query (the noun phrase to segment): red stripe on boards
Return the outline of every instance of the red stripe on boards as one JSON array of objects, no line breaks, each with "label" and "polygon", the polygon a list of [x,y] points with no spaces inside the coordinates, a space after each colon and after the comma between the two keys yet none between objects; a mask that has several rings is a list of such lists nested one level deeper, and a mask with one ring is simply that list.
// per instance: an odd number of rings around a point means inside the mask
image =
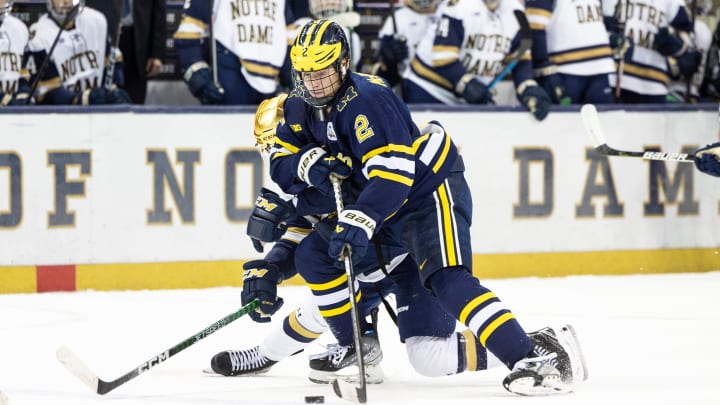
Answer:
[{"label": "red stripe on boards", "polygon": [[76,265],[58,265],[54,266],[36,266],[37,292],[68,291],[76,291]]}]

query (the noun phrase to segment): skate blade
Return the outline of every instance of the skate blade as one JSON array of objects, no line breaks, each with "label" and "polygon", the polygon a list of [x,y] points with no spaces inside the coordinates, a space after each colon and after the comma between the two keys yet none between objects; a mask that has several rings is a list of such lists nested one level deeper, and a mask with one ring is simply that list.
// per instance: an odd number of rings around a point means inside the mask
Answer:
[{"label": "skate blade", "polygon": [[[336,380],[340,380],[351,383],[359,383],[358,372],[358,368],[355,366],[349,366],[336,372],[325,372],[311,369],[309,372],[308,377],[311,382],[319,384],[330,384]],[[379,365],[365,365],[365,376],[366,384],[380,384],[384,382],[384,373],[382,369]]]},{"label": "skate blade", "polygon": [[567,351],[571,359],[575,359],[572,362],[573,382],[587,381],[588,377],[588,371],[586,361],[582,352],[578,338],[574,329],[571,325],[567,324],[561,327],[556,329],[557,338],[562,347]]},{"label": "skate blade", "polygon": [[558,376],[549,376],[544,378],[540,384],[538,384],[536,378],[532,376],[528,376],[516,379],[507,386],[508,391],[514,394],[522,396],[544,396],[568,394],[572,392],[572,387],[563,383]]}]

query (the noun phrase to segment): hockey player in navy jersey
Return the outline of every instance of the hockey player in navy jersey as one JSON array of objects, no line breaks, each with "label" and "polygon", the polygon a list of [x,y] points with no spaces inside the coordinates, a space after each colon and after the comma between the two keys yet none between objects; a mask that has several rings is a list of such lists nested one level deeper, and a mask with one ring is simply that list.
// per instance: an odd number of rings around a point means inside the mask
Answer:
[{"label": "hockey player in navy jersey", "polygon": [[308,235],[295,251],[295,264],[319,303],[320,309],[342,349],[335,355],[340,358],[355,354],[348,292],[341,257],[349,244],[353,262],[365,256],[371,239],[397,244],[407,250],[418,267],[422,285],[430,290],[445,311],[468,327],[482,345],[512,371],[502,382],[509,391],[523,395],[546,394],[571,391],[573,383],[585,379],[584,365],[574,334],[569,327],[552,329],[539,340],[531,339],[508,308],[472,275],[470,232],[472,209],[471,193],[464,178],[464,166],[456,146],[438,122],[432,122],[419,129],[412,120],[408,109],[382,78],[350,72],[347,40],[341,28],[328,20],[311,21],[301,29],[291,50],[291,58],[296,80],[295,94],[285,102],[285,123],[279,126],[271,153],[271,177],[286,193],[295,194],[314,187],[323,195],[334,196],[329,174],[345,178],[345,210],[338,214],[338,223],[328,243],[316,233]]},{"label": "hockey player in navy jersey", "polygon": [[[191,93],[203,104],[248,105],[258,105],[261,101],[278,93],[280,72],[287,53],[287,39],[286,28],[289,10],[286,6],[286,1],[240,3],[230,0],[186,0],[184,6],[183,17],[174,35],[175,46],[184,79]],[[211,71],[214,64],[218,72]],[[216,83],[213,74],[218,77]],[[211,2],[214,8],[210,10]]]},{"label": "hockey player in navy jersey", "polygon": [[[455,332],[456,321],[443,310],[438,303],[420,283],[416,265],[402,247],[378,243],[355,264],[358,274],[361,299],[359,307],[362,314],[370,313],[388,295],[394,295],[399,310],[395,318],[401,339],[405,344],[410,362],[418,373],[428,376],[439,376],[486,369],[502,365],[495,357],[480,346],[476,337],[468,330]],[[250,261],[245,264],[242,297],[243,305],[258,297],[261,304],[250,316],[257,322],[268,322],[284,301],[277,296],[277,284],[296,273],[294,255],[296,248],[313,229],[325,240],[329,238],[336,223],[334,198],[323,196],[314,188],[306,188],[291,202],[268,190],[263,190],[248,221],[248,233],[258,251],[262,251],[262,242],[276,242],[263,259]],[[226,376],[253,375],[267,372],[276,363],[303,349],[329,328],[314,300],[311,296],[275,326],[259,345],[249,349],[221,351],[212,358],[211,367],[214,372]],[[318,383],[328,383],[337,377],[349,378],[342,370],[355,364],[353,356],[335,356],[346,347],[333,344],[328,347],[328,351],[310,358],[309,380]],[[279,96],[262,102],[257,109],[254,132],[257,144],[261,151],[267,151],[274,143],[277,124],[282,119],[285,96]],[[375,384],[383,382],[383,374],[380,364],[382,354],[374,325],[363,322],[363,350],[369,352],[366,364],[366,382]],[[309,213],[317,213],[330,212],[322,222],[318,215],[303,215]],[[535,336],[539,339],[544,332],[538,331]]]},{"label": "hockey player in navy jersey", "polygon": [[[96,10],[84,6],[84,0],[47,0],[48,13],[43,15],[29,28],[30,36],[25,57],[28,65],[32,64],[30,88],[38,104],[70,104],[87,105],[110,104],[126,104],[131,102],[128,94],[122,89],[124,82],[121,56],[117,59],[110,86],[105,86],[106,60],[110,55],[110,43],[105,15]],[[46,58],[50,59],[44,71],[40,71]],[[59,34],[59,38],[54,49],[51,48]],[[31,89],[36,82],[36,89]]]},{"label": "hockey player in navy jersey", "polygon": [[[455,0],[442,3],[438,10],[438,21],[434,31],[429,33],[420,41],[414,58],[403,74],[404,85],[403,96],[408,103],[481,104],[494,103],[494,96],[487,86],[504,69],[507,57],[520,46],[519,24],[513,12],[523,9],[518,0]],[[549,113],[552,102],[545,90],[533,79],[530,51],[527,51],[511,72],[516,99],[531,112],[536,120],[544,120]]]},{"label": "hockey player in navy jersey", "polygon": [[[0,106],[13,105],[25,105],[29,96],[29,88],[27,85],[27,80],[29,76],[27,69],[22,65],[23,55],[28,39],[28,30],[25,24],[20,20],[10,14],[14,2],[10,0],[0,0],[0,48],[3,52],[4,63],[0,64]],[[26,79],[21,81],[21,76]],[[22,88],[21,83],[26,83]]]},{"label": "hockey player in navy jersey", "polygon": [[604,23],[600,0],[557,1],[553,0],[527,0],[525,3],[527,16],[533,33],[532,53],[534,76],[552,98],[554,103],[571,104],[587,103],[602,104],[615,102],[609,81],[609,75],[615,69],[608,37]]}]

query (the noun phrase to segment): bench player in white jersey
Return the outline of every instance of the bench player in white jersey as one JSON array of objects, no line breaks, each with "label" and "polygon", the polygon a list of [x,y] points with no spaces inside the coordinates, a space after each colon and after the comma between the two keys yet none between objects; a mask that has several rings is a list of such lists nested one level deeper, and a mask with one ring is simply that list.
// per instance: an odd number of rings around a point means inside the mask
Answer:
[{"label": "bench player in white jersey", "polygon": [[394,87],[402,84],[401,76],[410,61],[414,57],[416,49],[421,39],[430,31],[434,31],[437,19],[436,12],[441,0],[405,0],[405,6],[395,9],[393,15],[387,17],[378,33],[380,43],[372,73],[380,76],[386,79],[390,85]]},{"label": "bench player in white jersey", "polygon": [[[660,0],[644,3],[627,0],[603,0],[603,13],[606,25],[611,34],[611,43],[614,34],[630,38],[633,45],[626,55],[620,78],[620,103],[665,103],[669,91],[670,73],[668,62],[677,64],[680,73],[690,75],[696,71],[702,57],[692,46],[689,39],[689,34],[692,30],[691,24],[687,10],[682,0]],[[610,74],[611,86],[616,86],[617,74]],[[619,28],[624,20],[624,30],[619,32]]]},{"label": "bench player in white jersey", "polygon": [[[516,0],[450,0],[440,5],[436,30],[423,38],[417,48],[415,56],[403,74],[404,86],[404,97],[408,103],[484,104],[493,103],[493,97],[486,86],[503,70],[505,57],[512,53],[520,44],[519,25],[513,11],[522,9],[522,5]],[[512,72],[517,98],[538,120],[543,120],[550,111],[551,99],[533,78],[530,52],[526,52]]]},{"label": "bench player in white jersey", "polygon": [[[56,104],[60,105],[75,104],[89,105],[130,103],[129,95],[121,88],[124,84],[121,62],[121,57],[117,60],[113,75],[112,85],[106,86],[104,79],[106,64],[110,49],[106,17],[98,11],[84,6],[84,0],[47,0],[48,13],[41,16],[30,28],[30,36],[26,55],[28,66],[32,65],[30,83],[38,83],[33,95],[38,104]],[[45,70],[40,72],[45,58],[50,58]],[[51,50],[53,43],[59,34],[59,39],[55,48]]]},{"label": "bench player in white jersey", "polygon": [[694,30],[691,39],[692,43],[697,51],[701,54],[702,58],[696,72],[690,76],[689,87],[690,92],[688,97],[688,76],[680,74],[679,69],[672,69],[677,67],[677,64],[670,61],[671,80],[670,89],[668,100],[672,102],[690,102],[695,103],[699,101],[701,96],[700,91],[707,67],[708,56],[712,43],[713,35],[706,23],[697,17],[700,16],[707,16],[713,4],[708,0],[685,0],[689,10],[694,3],[696,7],[692,20],[694,20]]},{"label": "bench player in white jersey", "polygon": [[[27,82],[28,74],[27,69],[23,67],[22,63],[24,51],[28,40],[28,31],[26,25],[20,20],[10,14],[14,2],[10,0],[0,0],[0,55],[1,59],[0,68],[0,105],[4,106],[9,105],[25,105],[29,96]],[[26,80],[22,81],[26,85],[21,89],[21,76],[24,76]]]},{"label": "bench player in white jersey", "polygon": [[533,34],[532,58],[535,77],[551,97],[554,103],[571,104],[591,103],[595,104],[614,103],[614,98],[609,82],[609,74],[615,70],[606,29],[604,24],[600,0],[576,0],[571,2],[559,0],[525,0],[526,12]]},{"label": "bench player in white jersey", "polygon": [[[187,0],[184,6],[183,17],[174,35],[178,59],[183,72],[183,77],[191,93],[203,104],[247,105],[252,104],[256,105],[265,99],[278,93],[280,72],[287,53],[286,14],[286,0],[258,2],[241,2],[230,0],[214,0],[212,4],[214,8],[211,13],[209,0]],[[215,44],[210,44],[209,38],[213,38]],[[212,72],[213,64],[218,72]],[[218,77],[215,84],[213,73]],[[211,14],[214,20],[210,24]]]}]

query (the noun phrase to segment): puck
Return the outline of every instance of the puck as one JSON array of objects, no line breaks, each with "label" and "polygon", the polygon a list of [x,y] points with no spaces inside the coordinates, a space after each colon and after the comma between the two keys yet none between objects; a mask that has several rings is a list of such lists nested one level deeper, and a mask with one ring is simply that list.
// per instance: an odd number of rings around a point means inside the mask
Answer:
[{"label": "puck", "polygon": [[310,404],[323,404],[324,402],[324,396],[305,396],[305,403]]}]

